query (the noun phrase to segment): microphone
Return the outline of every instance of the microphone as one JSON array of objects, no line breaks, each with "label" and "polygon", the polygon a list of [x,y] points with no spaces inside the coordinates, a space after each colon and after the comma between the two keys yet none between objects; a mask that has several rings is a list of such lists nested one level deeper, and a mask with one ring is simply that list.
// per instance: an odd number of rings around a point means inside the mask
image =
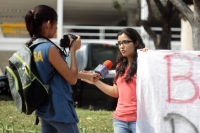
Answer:
[{"label": "microphone", "polygon": [[96,73],[99,73],[103,79],[108,75],[109,71],[108,70],[112,68],[112,62],[110,60],[106,60],[103,64],[104,65],[100,64],[94,69],[95,74]]}]

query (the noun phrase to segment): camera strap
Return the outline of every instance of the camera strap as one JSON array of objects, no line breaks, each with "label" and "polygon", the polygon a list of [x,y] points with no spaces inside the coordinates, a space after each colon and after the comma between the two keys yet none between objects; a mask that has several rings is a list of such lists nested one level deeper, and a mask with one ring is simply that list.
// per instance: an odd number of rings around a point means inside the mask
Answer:
[{"label": "camera strap", "polygon": [[59,53],[66,57],[67,57],[67,56],[64,51],[63,51],[53,42],[49,39],[43,36],[38,34],[36,34],[32,35],[36,38],[44,38],[50,42],[55,46],[56,46],[56,47],[59,51]]},{"label": "camera strap", "polygon": [[74,38],[70,44],[69,49],[69,51],[71,46],[75,40]]}]

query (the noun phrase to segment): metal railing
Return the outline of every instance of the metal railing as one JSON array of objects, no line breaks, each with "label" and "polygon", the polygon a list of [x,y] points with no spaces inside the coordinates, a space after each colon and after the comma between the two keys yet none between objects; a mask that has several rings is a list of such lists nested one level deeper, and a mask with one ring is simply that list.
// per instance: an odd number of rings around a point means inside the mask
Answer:
[{"label": "metal railing", "polygon": [[[115,44],[117,40],[116,36],[119,31],[128,27],[116,26],[76,26],[70,25],[66,26],[67,25],[63,26],[63,33],[65,34],[69,33],[77,35],[80,35],[82,39],[82,42],[107,42],[111,44]],[[180,41],[181,35],[181,28],[171,28],[172,34],[172,38],[171,42],[172,46],[172,49],[176,50],[180,49],[180,45],[181,45]],[[147,33],[143,32],[143,27],[131,27],[138,31],[145,43],[148,48],[155,49],[154,43]],[[160,27],[152,27],[151,29],[157,33],[158,34],[160,34],[162,32],[162,28]]]},{"label": "metal railing", "polygon": [[[80,26],[68,25],[64,25],[63,28],[63,34],[72,33],[70,34],[80,35],[83,43],[94,42],[106,42],[111,44],[115,44],[117,38],[116,37],[117,33],[124,28],[128,28],[127,27],[117,26]],[[25,43],[29,38],[27,36],[19,35],[15,35],[15,37],[1,37],[1,34],[0,36],[0,50],[15,50],[19,48],[19,45],[20,47],[22,43],[21,42]],[[172,45],[172,49],[180,49],[180,38],[181,29],[179,28],[171,28],[172,34],[172,39],[171,43]],[[137,30],[145,41],[145,43],[149,48],[154,49],[154,45],[152,39],[150,38],[148,34],[143,34],[142,29],[142,27],[130,27]],[[152,30],[156,32],[158,34],[160,34],[162,30],[162,28],[158,27],[152,27]],[[59,44],[59,38],[53,38],[52,41],[53,41],[57,44]],[[2,34],[4,34],[3,31]]]},{"label": "metal railing", "polygon": [[[74,26],[70,25],[72,26],[63,26],[63,32],[64,34],[68,33],[75,34],[86,37],[95,37],[99,39],[107,39],[112,38],[110,39],[116,38],[117,32],[128,27],[114,26]],[[172,34],[172,40],[176,40],[180,41],[180,35],[181,29],[179,28],[171,28]],[[152,27],[151,29],[157,33],[160,33],[162,30],[162,28],[160,27]],[[138,31],[141,35],[142,34],[141,31],[142,28],[140,27],[131,27]],[[150,39],[151,38],[147,35],[146,34],[146,38]],[[144,39],[144,36],[143,37]]]}]

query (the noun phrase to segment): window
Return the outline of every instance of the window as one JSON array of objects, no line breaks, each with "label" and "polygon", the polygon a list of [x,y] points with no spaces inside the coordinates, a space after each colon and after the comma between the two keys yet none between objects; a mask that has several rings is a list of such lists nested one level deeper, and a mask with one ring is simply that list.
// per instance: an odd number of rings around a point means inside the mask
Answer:
[{"label": "window", "polygon": [[91,66],[94,70],[99,64],[103,64],[106,60],[108,60],[112,61],[113,65],[111,69],[115,69],[116,65],[116,57],[118,49],[118,47],[110,45],[104,44],[100,45],[91,45],[91,56],[92,54],[91,61]]}]

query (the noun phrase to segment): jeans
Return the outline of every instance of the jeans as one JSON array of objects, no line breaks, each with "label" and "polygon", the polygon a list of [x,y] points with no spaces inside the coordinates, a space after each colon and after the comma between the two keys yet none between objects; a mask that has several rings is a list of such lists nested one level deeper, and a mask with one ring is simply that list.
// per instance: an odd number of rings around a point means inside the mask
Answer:
[{"label": "jeans", "polygon": [[42,122],[41,127],[41,133],[79,133],[78,127],[76,123],[66,123],[53,121],[44,119],[41,119]]},{"label": "jeans", "polygon": [[114,133],[136,133],[136,121],[127,122],[115,119],[113,120],[114,122],[113,121],[114,129]]}]

